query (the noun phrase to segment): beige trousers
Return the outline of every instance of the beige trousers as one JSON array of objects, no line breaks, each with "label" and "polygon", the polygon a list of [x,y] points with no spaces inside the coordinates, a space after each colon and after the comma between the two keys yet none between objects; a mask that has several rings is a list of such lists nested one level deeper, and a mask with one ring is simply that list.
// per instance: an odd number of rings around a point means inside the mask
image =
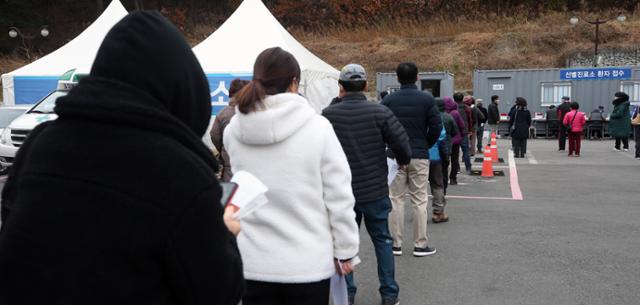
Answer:
[{"label": "beige trousers", "polygon": [[414,247],[423,248],[427,246],[427,213],[428,197],[427,190],[429,163],[427,159],[412,159],[406,170],[400,170],[390,187],[390,197],[392,204],[392,210],[389,216],[389,221],[390,231],[393,238],[393,247],[401,247],[403,240],[404,218],[404,207],[406,200],[406,194],[409,193],[413,211],[413,229]]}]

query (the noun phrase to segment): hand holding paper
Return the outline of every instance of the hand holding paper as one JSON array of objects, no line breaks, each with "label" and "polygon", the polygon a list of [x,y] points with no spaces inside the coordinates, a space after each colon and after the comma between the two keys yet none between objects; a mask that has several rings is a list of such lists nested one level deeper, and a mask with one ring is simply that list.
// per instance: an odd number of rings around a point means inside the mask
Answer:
[{"label": "hand holding paper", "polygon": [[234,218],[240,220],[253,212],[268,202],[266,195],[268,189],[256,176],[244,171],[235,172],[231,182],[238,183],[238,189],[229,204],[238,211],[234,214]]}]

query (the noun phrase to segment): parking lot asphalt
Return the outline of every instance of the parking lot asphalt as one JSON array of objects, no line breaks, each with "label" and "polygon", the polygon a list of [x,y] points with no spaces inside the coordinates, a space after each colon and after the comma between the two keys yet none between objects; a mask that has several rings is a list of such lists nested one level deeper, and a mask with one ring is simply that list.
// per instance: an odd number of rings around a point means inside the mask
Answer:
[{"label": "parking lot asphalt", "polygon": [[[640,304],[640,160],[634,160],[632,152],[614,152],[612,141],[583,141],[582,158],[568,158],[565,153],[557,151],[557,144],[552,140],[530,140],[527,159],[511,159],[517,173],[522,200],[514,199],[513,184],[507,149],[510,145],[509,140],[499,140],[500,155],[508,163],[496,165],[496,169],[505,171],[505,177],[484,178],[460,174],[459,179],[460,185],[450,187],[447,211],[452,219],[448,223],[428,225],[429,243],[439,251],[431,257],[414,258],[408,250],[403,256],[396,257],[396,277],[401,289],[400,298],[401,304],[476,304],[480,305],[519,304]],[[366,231],[362,228],[361,256],[363,263],[357,267],[356,277],[359,287],[356,305],[379,304],[378,285],[374,252]],[[407,210],[405,238],[411,239],[411,208]],[[474,169],[481,169],[482,163],[474,163]],[[0,177],[0,189],[5,181]]]}]

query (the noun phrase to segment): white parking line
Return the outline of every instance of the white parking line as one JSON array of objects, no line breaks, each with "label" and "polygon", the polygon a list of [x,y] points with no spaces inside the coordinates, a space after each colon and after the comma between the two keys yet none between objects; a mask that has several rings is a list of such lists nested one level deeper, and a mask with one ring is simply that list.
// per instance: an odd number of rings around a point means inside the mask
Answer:
[{"label": "white parking line", "polygon": [[539,164],[539,163],[531,151],[532,150],[528,150],[527,153],[527,158],[530,164],[536,165]]}]

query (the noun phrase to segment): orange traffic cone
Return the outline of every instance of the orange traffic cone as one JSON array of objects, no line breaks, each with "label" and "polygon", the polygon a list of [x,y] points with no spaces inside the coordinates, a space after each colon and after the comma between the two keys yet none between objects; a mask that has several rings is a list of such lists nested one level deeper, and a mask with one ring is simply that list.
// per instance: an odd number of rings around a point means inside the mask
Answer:
[{"label": "orange traffic cone", "polygon": [[494,177],[493,166],[492,158],[491,156],[493,151],[492,147],[488,145],[486,148],[484,156],[483,166],[482,173],[481,177]]},{"label": "orange traffic cone", "polygon": [[492,162],[494,163],[498,163],[499,161],[498,148],[497,143],[497,139],[495,134],[496,133],[492,134],[491,143],[491,153],[493,153],[489,156],[492,158]]}]

